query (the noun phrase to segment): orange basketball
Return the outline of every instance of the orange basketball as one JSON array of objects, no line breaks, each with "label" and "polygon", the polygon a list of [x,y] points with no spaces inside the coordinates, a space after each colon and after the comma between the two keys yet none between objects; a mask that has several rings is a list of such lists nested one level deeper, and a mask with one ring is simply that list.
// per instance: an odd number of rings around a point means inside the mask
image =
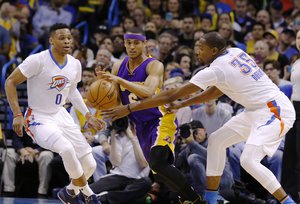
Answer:
[{"label": "orange basketball", "polygon": [[90,105],[95,108],[99,110],[102,110],[114,107],[118,105],[119,105],[118,100],[117,92],[113,83],[103,79],[101,79],[96,81],[91,84],[87,93],[86,97]]}]

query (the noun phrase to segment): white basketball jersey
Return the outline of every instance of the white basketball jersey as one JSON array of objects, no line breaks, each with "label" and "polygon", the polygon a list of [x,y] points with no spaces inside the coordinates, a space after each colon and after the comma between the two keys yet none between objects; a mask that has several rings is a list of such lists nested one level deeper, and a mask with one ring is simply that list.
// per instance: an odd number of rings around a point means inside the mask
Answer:
[{"label": "white basketball jersey", "polygon": [[250,56],[239,48],[231,48],[227,49],[226,53],[220,56],[213,61],[210,66],[198,72],[190,81],[192,83],[198,86],[204,90],[209,86],[216,86],[221,91],[233,100],[242,105],[247,109],[252,110],[267,106],[267,102],[274,100],[279,96],[283,95],[279,89],[258,66]]},{"label": "white basketball jersey", "polygon": [[70,86],[75,86],[76,88],[78,82],[81,81],[81,65],[79,61],[73,57],[67,54],[67,60],[65,64],[61,66],[57,63],[52,54],[50,49],[30,56],[25,59],[18,67],[22,73],[27,79],[28,104],[31,109],[44,113],[54,113],[58,112],[60,107],[64,105],[69,94]]}]

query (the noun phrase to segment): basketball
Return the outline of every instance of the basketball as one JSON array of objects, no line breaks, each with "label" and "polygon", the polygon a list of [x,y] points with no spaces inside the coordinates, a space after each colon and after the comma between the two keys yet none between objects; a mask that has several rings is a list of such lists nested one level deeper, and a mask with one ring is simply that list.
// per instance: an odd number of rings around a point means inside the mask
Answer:
[{"label": "basketball", "polygon": [[114,107],[119,105],[118,100],[117,92],[113,83],[103,79],[101,79],[92,83],[90,86],[86,96],[88,101],[91,106],[99,110],[102,110]]}]

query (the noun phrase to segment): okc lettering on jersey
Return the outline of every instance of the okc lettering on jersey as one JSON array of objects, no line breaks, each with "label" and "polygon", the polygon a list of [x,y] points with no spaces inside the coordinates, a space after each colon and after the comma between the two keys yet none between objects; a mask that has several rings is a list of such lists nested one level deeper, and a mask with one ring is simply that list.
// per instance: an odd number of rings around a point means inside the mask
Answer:
[{"label": "okc lettering on jersey", "polygon": [[[125,91],[127,89],[125,88],[124,87],[120,85],[120,87],[121,91]],[[145,83],[143,82],[134,82],[132,83],[143,85]]]},{"label": "okc lettering on jersey", "polygon": [[52,76],[52,81],[53,82],[49,83],[50,87],[49,89],[53,89],[55,88],[59,91],[63,90],[66,85],[69,81],[65,76],[54,76],[53,78]]}]

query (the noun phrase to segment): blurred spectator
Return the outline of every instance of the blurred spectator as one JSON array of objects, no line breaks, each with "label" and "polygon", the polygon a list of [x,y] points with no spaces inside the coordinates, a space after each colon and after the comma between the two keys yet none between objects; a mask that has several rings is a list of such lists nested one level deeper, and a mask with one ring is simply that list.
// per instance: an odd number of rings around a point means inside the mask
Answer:
[{"label": "blurred spectator", "polygon": [[135,133],[135,128],[132,123],[129,123],[128,118],[127,117],[116,120],[112,124],[110,159],[111,162],[114,167],[109,174],[103,177],[91,184],[91,189],[96,193],[101,195],[99,200],[103,203],[129,203],[143,197],[151,188],[151,181],[148,176],[150,168],[144,156],[137,137]]},{"label": "blurred spectator", "polygon": [[137,25],[135,19],[133,17],[129,16],[125,16],[123,19],[123,26],[125,33],[129,30]]},{"label": "blurred spectator", "polygon": [[281,72],[280,64],[278,61],[270,60],[266,60],[263,65],[263,70],[272,81],[272,82],[276,84],[283,93],[290,99],[291,99],[292,91],[292,83],[288,81],[281,78],[280,77],[280,70]]},{"label": "blurred spectator", "polygon": [[147,17],[149,17],[152,15],[150,14],[157,13],[162,13],[163,9],[163,4],[162,0],[149,0],[148,3],[148,8],[149,12],[148,10],[147,14],[148,12]]},{"label": "blurred spectator", "polygon": [[265,32],[265,28],[263,24],[259,22],[257,22],[253,24],[253,28],[251,33],[252,35],[252,39],[248,40],[246,46],[246,50],[248,54],[254,54],[254,46],[256,42],[263,39],[263,36]]},{"label": "blurred spectator", "polygon": [[[113,43],[112,38],[111,38],[107,36],[108,37],[104,37],[100,43],[99,48],[100,49],[106,49],[111,53],[115,52],[114,51],[114,47]],[[118,61],[117,57],[116,59],[113,55],[111,55],[111,59],[112,63],[114,63]]]},{"label": "blurred spectator", "polygon": [[254,46],[254,58],[259,67],[263,67],[263,63],[269,56],[269,46],[265,41],[261,40],[260,40],[256,42]]},{"label": "blurred spectator", "polygon": [[[191,108],[187,106],[188,107],[179,108],[181,109],[176,110],[176,116],[178,123],[179,127],[182,124],[190,122],[192,117],[192,112]],[[168,80],[164,81],[164,90],[177,90],[175,89],[183,84],[183,80],[182,77],[178,76],[174,76],[176,77],[169,78]]]},{"label": "blurred spectator", "polygon": [[156,40],[152,39],[148,39],[146,43],[146,55],[149,57],[158,58],[158,42]]},{"label": "blurred spectator", "polygon": [[179,54],[181,55],[177,56],[177,61],[179,64],[179,68],[181,68],[184,74],[184,78],[185,80],[190,79],[191,75],[192,61],[191,56],[186,54]]},{"label": "blurred spectator", "polygon": [[94,33],[93,31],[92,37],[90,41],[90,43],[91,43],[89,47],[93,50],[94,54],[95,53],[98,51],[100,44],[101,41],[107,36],[108,36],[109,32],[107,26],[105,25],[98,25],[100,26],[96,26]]},{"label": "blurred spectator", "polygon": [[[10,50],[11,44],[11,39],[9,33],[4,27],[0,26],[0,64],[1,68],[8,60],[8,55]],[[1,69],[2,71],[2,68]]]},{"label": "blurred spectator", "polygon": [[173,61],[171,62],[170,62],[165,65],[164,74],[164,81],[170,78],[170,72],[174,69],[180,67],[178,63]]},{"label": "blurred spectator", "polygon": [[211,29],[214,30],[218,29],[217,28],[218,18],[218,14],[217,9],[215,4],[211,3],[210,3],[206,5],[205,13],[210,14],[212,18],[212,25]]},{"label": "blurred spectator", "polygon": [[[202,196],[204,195],[206,183],[206,174],[205,174],[207,155],[207,138],[206,129],[200,121],[194,120],[189,123],[181,125],[180,128],[180,135],[182,139],[184,144],[183,148],[178,155],[175,163],[176,167],[183,171],[188,178],[196,192]],[[222,177],[220,187],[222,189],[230,189],[233,184],[233,178],[229,163],[227,161],[225,167]]]},{"label": "blurred spectator", "polygon": [[158,58],[164,65],[169,62],[172,61],[172,57],[170,52],[172,47],[172,35],[171,35],[168,33],[163,33],[158,37],[159,49],[159,54]]},{"label": "blurred spectator", "polygon": [[182,26],[181,30],[182,32],[179,36],[179,41],[181,45],[191,46],[193,45],[193,41],[194,33],[196,26],[196,17],[193,15],[187,15],[183,17]]},{"label": "blurred spectator", "polygon": [[256,21],[259,22],[264,25],[264,30],[267,30],[272,29],[273,26],[271,20],[270,14],[267,10],[261,9],[263,10],[259,10],[256,15]]},{"label": "blurred spectator", "polygon": [[137,0],[126,0],[126,4],[125,15],[127,15],[133,17],[134,15],[134,11],[138,5],[137,4]]},{"label": "blurred spectator", "polygon": [[108,71],[110,72],[112,67],[112,63],[111,59],[112,55],[108,50],[104,48],[100,48],[97,53],[96,56],[95,60],[91,61],[93,62],[87,67],[93,67],[93,65],[94,65],[96,69],[100,69],[104,71]]},{"label": "blurred spectator", "polygon": [[[14,149],[9,147],[7,150],[7,156],[5,160],[3,169],[4,187],[4,192],[14,193],[16,189],[20,189],[22,186],[15,186],[15,182],[20,184],[20,181],[15,181],[15,170],[18,165],[22,168],[33,168],[30,166],[34,165],[34,162],[37,162],[38,166],[38,170],[39,186],[37,192],[31,192],[34,196],[35,193],[41,194],[39,195],[46,197],[47,195],[51,173],[49,164],[53,158],[53,154],[51,151],[45,150],[40,147],[34,143],[31,138],[27,135],[22,137],[18,137],[18,136],[14,134],[13,139],[13,145]],[[21,194],[23,192],[17,192]],[[20,178],[22,179],[22,175]]]},{"label": "blurred spectator", "polygon": [[84,68],[82,71],[82,79],[79,85],[79,89],[80,93],[84,96],[85,99],[85,94],[87,90],[88,87],[94,82],[96,78],[95,77],[94,70],[89,68]]},{"label": "blurred spectator", "polygon": [[150,19],[150,21],[154,23],[156,27],[157,31],[158,35],[159,34],[164,30],[165,22],[164,18],[163,18],[162,14],[158,13],[153,13]]},{"label": "blurred spectator", "polygon": [[204,13],[203,13],[200,18],[201,22],[201,29],[205,31],[206,32],[208,32],[212,30],[212,16],[210,14]]},{"label": "blurred spectator", "polygon": [[277,49],[280,54],[284,55],[290,60],[293,55],[298,54],[298,52],[295,46],[293,46],[293,42],[295,41],[296,34],[292,29],[286,28],[285,28],[280,35],[279,45],[278,45]]},{"label": "blurred spectator", "polygon": [[72,27],[71,32],[73,39],[73,43],[72,56],[80,61],[83,68],[85,68],[89,62],[90,63],[93,60],[94,56],[94,55],[93,51],[81,43],[81,35],[79,30],[75,28],[73,28]]},{"label": "blurred spectator", "polygon": [[273,28],[278,31],[276,32],[281,32],[283,28],[284,28],[288,25],[287,24],[285,20],[282,15],[282,12],[283,6],[281,1],[274,0],[271,2],[270,9],[271,17],[273,25]]},{"label": "blurred spectator", "polygon": [[284,68],[287,64],[288,66],[288,59],[283,55],[279,53],[276,49],[277,46],[279,41],[279,36],[277,32],[277,31],[271,29],[271,30],[266,31],[263,35],[266,41],[269,46],[269,52],[268,59],[271,59],[279,62],[281,67],[280,77],[282,78],[284,75]]},{"label": "blurred spectator", "polygon": [[110,31],[112,37],[114,37],[120,35],[124,35],[124,28],[122,26],[118,25],[115,26],[114,25],[111,29],[111,33]]},{"label": "blurred spectator", "polygon": [[46,39],[47,39],[50,26],[51,26],[56,23],[64,23],[68,25],[70,25],[72,21],[72,14],[69,12],[63,9],[64,4],[65,6],[65,1],[63,0],[51,0],[50,4],[48,5],[44,5],[40,6],[33,17],[32,21],[34,34],[41,40],[44,45],[49,43]]},{"label": "blurred spectator", "polygon": [[135,19],[136,25],[136,26],[142,29],[144,29],[145,26],[146,16],[144,8],[139,6],[140,7],[136,7],[133,12],[133,16],[131,16]]},{"label": "blurred spectator", "polygon": [[247,16],[247,8],[248,0],[236,0],[235,3],[234,17],[234,21],[239,25],[238,27],[234,27],[236,40],[240,42],[243,42],[244,37],[247,33],[251,31],[253,23],[255,22],[251,17]]},{"label": "blurred spectator", "polygon": [[207,132],[208,136],[215,131],[221,127],[232,117],[229,111],[222,109],[219,105],[218,107],[215,99],[207,102],[205,102],[205,105],[198,108],[193,111],[192,118],[194,120],[199,120],[204,126]]},{"label": "blurred spectator", "polygon": [[9,52],[9,59],[11,59],[16,56],[18,52],[20,52],[18,44],[19,43],[20,31],[20,27],[21,25],[19,21],[15,18],[14,19],[14,15],[16,12],[16,7],[9,2],[4,0],[0,2],[0,26],[2,26],[9,32],[11,39],[11,44]]},{"label": "blurred spectator", "polygon": [[117,35],[112,38],[113,41],[114,51],[112,54],[113,54],[115,58],[120,59],[122,59],[127,56],[125,49],[124,43],[124,39],[123,35]]}]

